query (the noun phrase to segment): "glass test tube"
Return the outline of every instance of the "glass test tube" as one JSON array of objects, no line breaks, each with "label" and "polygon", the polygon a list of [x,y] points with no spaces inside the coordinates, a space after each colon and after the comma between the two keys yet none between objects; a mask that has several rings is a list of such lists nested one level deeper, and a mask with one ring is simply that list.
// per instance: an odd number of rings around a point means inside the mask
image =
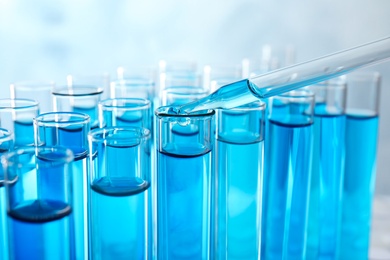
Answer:
[{"label": "glass test tube", "polygon": [[38,102],[39,106],[40,113],[52,112],[53,110],[52,98],[51,93],[55,86],[55,83],[51,81],[23,81],[21,82],[16,82],[10,85],[10,97],[13,99],[17,99],[21,98],[26,99],[30,99],[34,96],[34,100]]},{"label": "glass test tube", "polygon": [[307,216],[308,209],[312,151],[314,94],[306,90],[299,90],[273,97],[269,102],[269,115],[265,143],[264,186],[262,229],[262,259],[305,259]]},{"label": "glass test tube", "polygon": [[5,181],[7,197],[7,206],[9,234],[8,238],[9,246],[9,259],[75,259],[71,252],[74,241],[72,237],[72,225],[70,215],[73,209],[73,200],[71,186],[71,170],[69,166],[73,159],[72,151],[59,147],[24,147],[10,152],[1,159],[5,172]]},{"label": "glass test tube", "polygon": [[87,259],[87,251],[88,247],[87,234],[87,188],[86,190],[88,167],[87,161],[88,151],[88,142],[87,135],[90,129],[90,117],[84,113],[66,112],[52,112],[50,113],[41,114],[34,119],[35,140],[36,146],[62,146],[71,150],[74,155],[74,161],[71,165],[73,178],[72,187],[74,199],[73,208],[71,218],[74,223],[74,244],[75,248],[73,248],[76,259]]},{"label": "glass test tube", "polygon": [[15,147],[30,146],[34,144],[34,139],[33,118],[39,114],[39,105],[36,101],[28,99],[15,99],[7,98],[5,99],[0,99],[0,127],[8,130],[13,133],[14,137],[14,143]]},{"label": "glass test tube", "polygon": [[[0,259],[8,259],[8,238],[7,240],[8,228],[6,214],[6,198],[5,183],[5,179],[3,167],[0,167]],[[11,133],[6,129],[0,127],[0,156],[13,149],[13,137]]]},{"label": "glass test tube", "polygon": [[314,138],[312,166],[310,196],[307,241],[307,258],[312,259],[327,258],[336,259],[336,251],[339,237],[339,233],[341,213],[341,200],[344,175],[345,145],[345,110],[346,88],[345,76],[332,80],[308,87],[308,89],[315,93],[314,124]]},{"label": "glass test tube", "polygon": [[210,259],[210,197],[211,179],[213,171],[214,123],[214,110],[201,111],[187,115],[170,114],[170,107],[161,107],[156,110],[157,140],[156,144],[157,152],[157,259]]},{"label": "glass test tube", "polygon": [[338,257],[341,259],[368,259],[371,222],[371,212],[375,186],[377,143],[378,139],[379,109],[380,74],[376,72],[361,71],[357,71],[347,75],[347,84],[348,90],[346,108],[346,144],[345,165],[342,210],[341,234],[339,248],[339,253]]},{"label": "glass test tube", "polygon": [[228,110],[217,110],[217,139],[216,162],[217,166],[216,195],[216,207],[212,207],[213,214],[216,218],[217,224],[212,226],[216,227],[215,240],[215,259],[260,259],[261,219],[262,203],[264,131],[265,102],[257,101],[244,106]]},{"label": "glass test tube", "polygon": [[220,88],[220,87],[229,83],[237,81],[243,78],[243,68],[241,65],[231,64],[211,64],[209,65],[205,65],[203,69],[203,85],[204,89],[211,93],[215,91]]},{"label": "glass test tube", "polygon": [[103,92],[103,89],[97,86],[93,85],[69,85],[56,88],[52,93],[53,99],[53,111],[58,112],[68,112],[83,113],[89,115],[90,119],[90,125],[91,129],[98,127],[99,123],[98,114],[98,104],[101,99],[101,96]]},{"label": "glass test tube", "polygon": [[90,212],[89,218],[90,224],[89,238],[90,242],[90,259],[152,259],[151,217],[150,202],[151,196],[149,187],[151,178],[150,165],[150,154],[148,142],[150,131],[144,128],[134,127],[110,127],[91,131],[89,135],[90,163],[91,163],[89,208]]}]

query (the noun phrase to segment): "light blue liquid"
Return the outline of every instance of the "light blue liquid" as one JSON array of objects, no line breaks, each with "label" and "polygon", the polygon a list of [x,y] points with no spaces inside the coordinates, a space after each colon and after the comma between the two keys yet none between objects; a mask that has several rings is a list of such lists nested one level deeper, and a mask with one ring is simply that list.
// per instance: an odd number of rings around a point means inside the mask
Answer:
[{"label": "light blue liquid", "polygon": [[8,212],[8,222],[10,233],[9,239],[10,251],[10,259],[38,259],[42,260],[61,259],[71,259],[70,244],[71,238],[69,237],[70,223],[69,215],[71,212],[71,206],[59,201],[39,200],[25,202]]},{"label": "light blue liquid", "polygon": [[374,191],[376,168],[376,156],[377,142],[378,124],[379,116],[347,115],[346,126],[346,149],[345,170],[342,208],[342,221],[339,254],[340,259],[368,259],[369,242],[371,223],[371,213]]},{"label": "light blue liquid", "polygon": [[290,122],[285,120],[281,123],[270,119],[268,121],[267,135],[265,139],[266,145],[265,164],[263,214],[262,233],[262,259],[305,259],[308,203],[311,164],[312,142],[312,124],[307,121],[307,117],[294,116],[290,118]]},{"label": "light blue liquid", "polygon": [[[1,182],[0,185],[0,259],[8,259],[8,240],[7,235],[8,229],[7,225],[6,212],[6,199],[5,188]],[[0,179],[2,178],[2,174],[0,174]]]},{"label": "light blue liquid", "polygon": [[314,140],[310,197],[308,232],[308,240],[307,257],[310,259],[336,259],[336,254],[337,242],[339,237],[339,233],[341,214],[341,204],[342,188],[344,172],[345,146],[345,115],[332,115],[325,113],[323,104],[317,104],[315,109],[314,126]]},{"label": "light blue liquid", "polygon": [[14,131],[15,147],[26,146],[30,146],[34,144],[34,136],[33,121],[32,117],[31,120],[21,121],[15,121],[14,124]]},{"label": "light blue liquid", "polygon": [[[165,150],[165,153],[158,152],[157,199],[157,237],[158,241],[157,248],[157,259],[209,259],[210,243],[210,215],[209,211],[210,203],[210,176],[212,164],[211,163],[211,152],[201,147],[194,147],[188,146],[169,150]],[[180,155],[189,153],[196,154],[192,156]]]},{"label": "light blue liquid", "polygon": [[[262,164],[263,142],[260,141],[244,144],[231,143],[222,141],[218,141],[217,145],[218,187],[218,208],[217,212],[218,216],[217,238],[217,250],[216,254],[218,259],[258,259],[260,255],[261,217],[262,173]],[[241,141],[245,140],[244,136]]]},{"label": "light blue liquid", "polygon": [[61,144],[60,145],[72,150],[74,157],[74,161],[70,164],[72,176],[72,185],[73,207],[72,212],[70,215],[72,229],[71,230],[71,236],[74,242],[72,245],[72,254],[76,256],[76,259],[86,259],[87,255],[88,242],[87,239],[87,192],[86,188],[88,167],[86,145],[87,132],[89,128],[77,126],[72,126],[70,122],[69,127],[45,127],[44,130],[40,131],[44,135],[45,145],[48,146]]},{"label": "light blue liquid", "polygon": [[138,180],[120,179],[110,179],[108,176],[94,181],[91,186],[91,195],[90,199],[91,207],[90,226],[92,235],[90,238],[91,250],[90,255],[91,259],[147,259],[151,257],[149,254],[151,237],[148,236],[149,232],[149,215],[151,214],[148,207],[150,198],[149,185],[140,179]]}]

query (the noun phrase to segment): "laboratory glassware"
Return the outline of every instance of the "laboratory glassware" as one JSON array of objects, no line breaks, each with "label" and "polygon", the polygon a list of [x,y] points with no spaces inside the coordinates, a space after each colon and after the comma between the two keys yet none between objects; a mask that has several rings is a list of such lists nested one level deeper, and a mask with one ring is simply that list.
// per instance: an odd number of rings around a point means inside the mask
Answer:
[{"label": "laboratory glassware", "polygon": [[0,99],[0,127],[8,130],[13,134],[15,147],[28,146],[34,145],[34,137],[33,118],[39,114],[39,105],[36,101],[28,99],[16,99],[6,98],[4,99]]},{"label": "laboratory glassware", "polygon": [[339,244],[339,253],[338,257],[341,259],[367,259],[369,251],[372,208],[375,184],[376,170],[376,162],[378,135],[379,119],[379,101],[381,81],[381,77],[378,72],[360,71],[355,72],[347,75],[347,81],[346,126],[345,145],[346,145],[344,181],[342,203],[342,215],[341,232]]},{"label": "laboratory glassware", "polygon": [[150,154],[148,140],[150,136],[150,130],[143,128],[126,126],[128,127],[110,127],[92,130],[88,135],[89,145],[89,159],[91,166],[89,182],[90,189],[89,204],[89,223],[90,259],[152,259],[151,195],[150,186],[151,179],[150,164]]},{"label": "laboratory glassware", "polygon": [[346,84],[345,77],[343,76],[331,80],[307,87],[315,94],[314,123],[314,138],[311,181],[310,193],[307,246],[307,259],[331,258],[336,259],[336,251],[339,238],[339,233],[341,214],[341,200],[343,184],[345,152],[345,118]]},{"label": "laboratory glassware", "polygon": [[198,110],[222,108],[231,108],[250,103],[259,99],[264,99],[289,91],[306,86],[315,84],[350,72],[357,69],[388,60],[390,57],[390,36],[382,39],[312,60],[283,68],[229,84],[222,87],[215,92],[204,98],[197,101],[186,104],[180,107],[172,108],[172,111],[178,113],[187,113]]},{"label": "laboratory glassware", "polygon": [[157,136],[156,140],[157,160],[157,259],[210,259],[211,234],[210,230],[211,184],[211,179],[213,175],[214,133],[214,118],[215,112],[211,110],[206,110],[193,113],[189,115],[178,115],[169,113],[170,107],[161,107],[156,110],[156,127]]},{"label": "laboratory glassware", "polygon": [[297,90],[275,96],[269,101],[268,118],[265,143],[264,183],[262,229],[262,259],[305,259],[306,245],[307,215],[308,209],[313,137],[313,122],[314,94],[306,90]]},{"label": "laboratory glassware", "polygon": [[74,225],[74,237],[75,255],[77,259],[87,259],[88,248],[87,233],[87,191],[86,187],[87,183],[87,176],[89,168],[87,163],[88,149],[88,142],[87,135],[90,130],[90,118],[87,114],[71,112],[50,112],[41,114],[34,119],[35,143],[38,147],[49,146],[61,146],[70,149],[73,153],[74,157],[74,161],[71,165],[72,173],[72,186],[74,201],[71,215],[70,216]]},{"label": "laboratory glassware", "polygon": [[23,147],[9,152],[1,159],[5,172],[5,183],[7,196],[7,209],[9,234],[8,238],[9,248],[9,259],[74,259],[73,248],[74,241],[72,235],[74,229],[70,215],[73,209],[73,195],[71,185],[72,180],[70,164],[73,160],[72,151],[61,147]]},{"label": "laboratory glassware", "polygon": [[216,221],[212,226],[214,227],[215,259],[260,259],[261,239],[261,214],[262,210],[263,178],[265,103],[260,100],[234,109],[221,109],[217,111],[217,117],[216,174],[217,178],[213,192],[216,192],[215,201],[215,206],[212,206],[212,211]]}]

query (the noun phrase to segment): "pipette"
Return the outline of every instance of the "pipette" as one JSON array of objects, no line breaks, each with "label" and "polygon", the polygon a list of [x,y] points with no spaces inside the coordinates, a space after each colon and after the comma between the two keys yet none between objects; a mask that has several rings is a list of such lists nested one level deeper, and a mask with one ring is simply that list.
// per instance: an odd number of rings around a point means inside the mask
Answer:
[{"label": "pipette", "polygon": [[350,72],[354,70],[388,60],[390,57],[390,36],[382,39],[361,45],[353,48],[338,52],[312,60],[269,72],[261,75],[231,83],[223,86],[213,93],[201,99],[184,105],[174,110],[179,113],[188,113],[205,109],[232,108],[247,104],[260,99],[264,99],[286,92],[306,86],[318,83]]}]

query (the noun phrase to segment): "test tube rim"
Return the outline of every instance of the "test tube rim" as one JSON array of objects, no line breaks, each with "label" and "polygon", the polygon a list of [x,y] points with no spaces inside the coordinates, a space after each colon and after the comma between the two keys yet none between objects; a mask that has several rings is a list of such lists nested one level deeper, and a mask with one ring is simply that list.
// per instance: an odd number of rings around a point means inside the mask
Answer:
[{"label": "test tube rim", "polygon": [[3,98],[1,99],[0,100],[0,109],[11,109],[16,110],[14,109],[20,110],[24,109],[35,108],[33,107],[39,108],[39,103],[35,100],[31,99],[17,98]]},{"label": "test tube rim", "polygon": [[[104,89],[100,87],[92,85],[71,85],[70,87],[68,86],[61,86],[52,90],[52,94],[55,96],[72,97],[77,97],[92,96],[99,95],[103,93]],[[90,90],[93,89],[93,91],[88,91],[77,93],[70,93],[76,90],[76,92],[82,90]]]},{"label": "test tube rim", "polygon": [[[216,114],[214,109],[208,109],[200,110],[187,114],[171,114],[168,112],[171,108],[175,108],[172,106],[164,106],[157,108],[155,111],[155,115],[159,118],[169,117],[184,118],[199,118],[210,117]],[[206,111],[208,112],[203,112]]]},{"label": "test tube rim", "polygon": [[[90,116],[86,114],[82,113],[74,112],[66,112],[63,111],[59,112],[49,112],[41,114],[34,118],[34,124],[38,126],[50,126],[55,125],[53,126],[63,125],[67,125],[70,123],[84,123],[88,124],[90,121]],[[60,116],[62,115],[66,115],[70,118],[74,119],[78,119],[80,120],[64,121],[52,121],[55,120],[55,116]],[[47,117],[51,118],[50,119],[50,120],[46,118]]]},{"label": "test tube rim", "polygon": [[[131,132],[135,132],[140,135],[131,139],[132,140],[136,139],[138,144],[142,143],[142,142],[147,140],[150,138],[151,134],[149,129],[142,127],[129,126],[123,127],[118,127],[115,126],[111,127],[98,128],[91,130],[88,134],[88,139],[90,142],[97,143],[102,143],[107,144],[107,139],[103,138],[99,138],[96,136],[100,135],[115,132],[114,134],[119,131],[124,132],[122,131]],[[131,140],[126,140],[129,141]]]}]

